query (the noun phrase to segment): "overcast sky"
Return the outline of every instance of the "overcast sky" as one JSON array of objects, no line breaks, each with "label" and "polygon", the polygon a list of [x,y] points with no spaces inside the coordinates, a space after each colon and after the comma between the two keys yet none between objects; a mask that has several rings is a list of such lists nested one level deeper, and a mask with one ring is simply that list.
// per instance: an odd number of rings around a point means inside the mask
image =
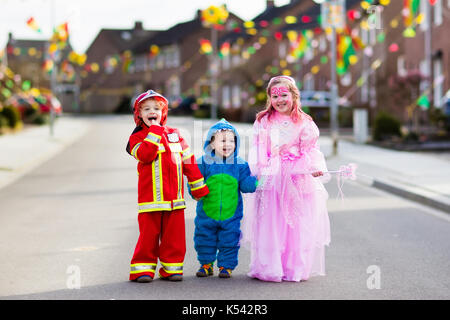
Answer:
[{"label": "overcast sky", "polygon": [[[85,51],[98,33],[101,28],[132,28],[135,21],[142,21],[145,29],[166,29],[177,23],[190,20],[195,16],[197,9],[205,9],[211,5],[219,5],[225,3],[230,11],[245,20],[250,20],[264,10],[266,6],[266,0],[124,0],[32,0],[0,0],[0,49],[4,48],[7,41],[8,32],[12,32],[14,37],[20,39],[46,39],[50,37],[52,26],[68,21],[72,47],[80,53]],[[34,17],[42,31],[42,35],[27,27],[26,22],[30,17]],[[289,0],[275,0],[275,4],[279,6],[289,3]]]}]

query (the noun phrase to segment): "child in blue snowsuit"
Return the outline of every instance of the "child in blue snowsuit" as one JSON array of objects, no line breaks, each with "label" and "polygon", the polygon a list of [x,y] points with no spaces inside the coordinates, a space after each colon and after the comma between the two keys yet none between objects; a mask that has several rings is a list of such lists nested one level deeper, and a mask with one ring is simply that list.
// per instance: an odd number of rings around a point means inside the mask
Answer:
[{"label": "child in blue snowsuit", "polygon": [[194,241],[198,259],[201,265],[196,275],[200,277],[206,277],[213,274],[213,264],[216,259],[220,278],[230,278],[232,270],[237,266],[240,235],[240,223],[243,216],[243,203],[241,192],[248,193],[255,192],[257,184],[257,178],[252,176],[247,162],[238,156],[240,143],[240,138],[238,133],[232,125],[224,119],[210,127],[204,146],[204,155],[197,161],[199,168],[210,191],[207,196],[198,201],[196,211]]}]

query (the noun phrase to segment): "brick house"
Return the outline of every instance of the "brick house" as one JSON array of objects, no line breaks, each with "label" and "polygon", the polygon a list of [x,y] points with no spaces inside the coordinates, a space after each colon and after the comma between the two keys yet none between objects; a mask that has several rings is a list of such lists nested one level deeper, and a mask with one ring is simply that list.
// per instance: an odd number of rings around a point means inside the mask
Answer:
[{"label": "brick house", "polygon": [[[86,51],[87,59],[85,66],[89,66],[93,63],[97,63],[101,69],[97,72],[85,72],[81,82],[81,112],[97,112],[104,113],[115,112],[124,105],[127,105],[130,99],[139,89],[135,87],[133,80],[132,71],[135,66],[130,65],[127,69],[125,60],[130,58],[128,50],[148,37],[157,33],[157,30],[144,30],[141,22],[135,22],[134,28],[130,29],[102,29]],[[109,59],[115,59],[116,65],[108,65]]]},{"label": "brick house", "polygon": [[[202,26],[201,15],[201,11],[198,10],[196,16],[192,20],[180,23],[166,30],[149,37],[145,40],[135,46],[132,51],[136,59],[136,65],[132,76],[133,82],[140,86],[141,91],[142,90],[151,88],[160,92],[168,98],[172,107],[176,107],[182,99],[191,96],[200,97],[210,91],[209,70],[209,57],[199,52],[200,44],[199,39],[211,39],[211,29]],[[217,32],[219,37],[228,31],[230,25],[242,22],[242,19],[230,12],[225,29]],[[159,49],[159,54],[153,56],[149,55],[151,46],[157,46]]]},{"label": "brick house", "polygon": [[[6,59],[8,67],[15,73],[21,76],[21,81],[30,80],[34,88],[50,90],[51,88],[50,74],[45,71],[43,67],[45,60],[49,58],[48,51],[50,42],[46,40],[37,40],[15,39],[12,33],[9,33],[6,48],[7,59]],[[58,73],[56,80],[55,95],[61,101],[64,112],[73,112],[77,107],[77,94],[79,89],[79,85],[76,77],[68,78],[62,70],[61,66],[68,57],[72,49],[69,39],[66,45],[60,52],[56,62]]]},{"label": "brick house", "polygon": [[[286,44],[273,38],[273,34],[285,25],[285,16],[296,16],[310,7],[313,2],[309,1],[292,0],[284,6],[276,7],[274,1],[266,0],[266,9],[252,20],[256,31],[253,35],[243,28],[240,32],[231,32],[219,40],[219,46],[226,42],[230,43],[231,51],[229,55],[224,57],[221,61],[219,101],[223,114],[232,120],[254,121],[254,115],[264,107],[265,96],[261,95],[261,90],[264,90],[266,84],[272,74],[268,69],[272,66],[279,66],[280,61],[286,54]],[[278,19],[280,24],[272,24],[273,19]],[[259,99],[255,99],[259,93]],[[256,49],[253,53],[251,48]]]},{"label": "brick house", "polygon": [[[431,37],[430,60],[430,70],[429,79],[421,79],[419,86],[419,92],[423,93],[427,92],[432,106],[445,112],[446,94],[450,88],[450,38],[448,35],[450,28],[450,1],[444,0],[437,0],[433,6],[430,6],[430,16],[429,23],[424,23],[416,27],[416,36],[413,38],[405,38],[404,43],[405,50],[398,58],[399,72],[402,77],[415,72],[425,76],[427,75],[425,56],[425,33],[428,31]],[[421,2],[420,9],[420,13],[426,14],[426,3]],[[426,81],[429,80],[431,88],[429,92],[426,91]]]}]

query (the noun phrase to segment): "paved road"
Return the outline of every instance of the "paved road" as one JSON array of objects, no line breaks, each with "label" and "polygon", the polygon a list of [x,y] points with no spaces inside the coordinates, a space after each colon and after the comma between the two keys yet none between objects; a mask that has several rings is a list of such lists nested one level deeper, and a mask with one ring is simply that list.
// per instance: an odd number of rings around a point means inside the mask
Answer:
[{"label": "paved road", "polygon": [[[240,263],[231,280],[214,277],[199,279],[194,276],[198,267],[192,242],[195,202],[189,199],[186,213],[187,235],[187,250],[184,281],[177,283],[156,280],[149,284],[136,284],[128,281],[129,263],[138,235],[136,207],[137,186],[136,163],[125,151],[125,144],[133,128],[130,116],[100,116],[90,119],[93,123],[89,132],[78,141],[30,173],[0,191],[0,299],[251,299],[450,299],[450,220],[447,215],[354,182],[349,182],[344,185],[345,201],[336,200],[337,190],[334,179],[327,186],[330,196],[329,205],[332,233],[332,242],[326,253],[327,276],[314,278],[302,283],[268,283],[246,277],[250,253],[245,249],[240,249]],[[185,136],[189,132],[201,134],[208,129],[208,124],[194,126],[185,119],[171,118],[168,124],[185,128]],[[245,150],[247,125],[240,125]],[[67,289],[74,286],[78,273],[81,281],[79,289]],[[197,155],[202,148],[198,140],[193,146]]]}]

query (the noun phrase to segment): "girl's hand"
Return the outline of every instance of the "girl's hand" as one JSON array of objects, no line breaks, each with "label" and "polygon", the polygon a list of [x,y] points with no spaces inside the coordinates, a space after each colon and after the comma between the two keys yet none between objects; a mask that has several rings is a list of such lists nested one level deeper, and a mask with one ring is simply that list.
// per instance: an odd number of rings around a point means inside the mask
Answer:
[{"label": "girl's hand", "polygon": [[313,172],[312,175],[314,177],[316,177],[323,176],[323,172],[321,171],[315,171],[317,172]]}]

